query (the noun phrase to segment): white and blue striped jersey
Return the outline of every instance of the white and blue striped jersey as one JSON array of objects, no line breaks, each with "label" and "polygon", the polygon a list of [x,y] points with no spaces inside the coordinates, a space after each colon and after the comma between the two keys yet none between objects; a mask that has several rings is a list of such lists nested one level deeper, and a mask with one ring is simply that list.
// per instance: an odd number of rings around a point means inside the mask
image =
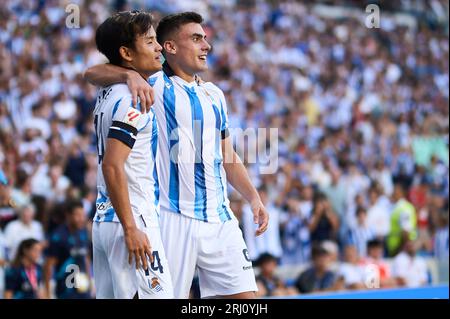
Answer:
[{"label": "white and blue striped jersey", "polygon": [[230,208],[227,196],[227,185],[225,171],[223,165],[221,142],[228,134],[227,106],[223,92],[212,83],[206,83],[199,85],[194,81],[189,83],[174,74],[165,63],[163,70],[150,77],[149,82],[153,87],[155,94],[155,102],[153,106],[156,115],[159,131],[157,163],[160,188],[160,200],[161,210],[167,210],[206,222],[219,223],[235,218]]},{"label": "white and blue striped jersey", "polygon": [[154,112],[141,113],[139,109],[133,108],[131,94],[126,84],[117,84],[102,88],[98,92],[94,115],[94,121],[97,140],[98,162],[97,185],[98,194],[96,204],[96,213],[93,221],[104,222],[120,222],[110,201],[101,166],[105,150],[107,138],[115,138],[130,147],[131,151],[125,163],[125,170],[127,178],[129,196],[132,211],[135,217],[141,216],[153,223],[157,223],[159,190],[155,158],[157,151],[158,128]]},{"label": "white and blue striped jersey", "polygon": [[355,225],[349,229],[348,234],[346,241],[346,245],[354,245],[356,248],[360,257],[367,257],[367,243],[376,237],[375,231],[371,228],[359,225]]}]

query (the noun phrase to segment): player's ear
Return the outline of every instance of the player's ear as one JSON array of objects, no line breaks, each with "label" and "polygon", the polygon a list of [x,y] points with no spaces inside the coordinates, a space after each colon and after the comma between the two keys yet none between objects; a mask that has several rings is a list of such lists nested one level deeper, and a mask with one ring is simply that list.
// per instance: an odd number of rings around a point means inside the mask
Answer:
[{"label": "player's ear", "polygon": [[166,53],[172,54],[176,54],[176,47],[175,42],[171,40],[168,40],[163,43],[163,48]]},{"label": "player's ear", "polygon": [[119,49],[119,53],[121,56],[121,58],[128,62],[131,62],[133,60],[132,57],[131,50],[128,48],[124,46],[121,46]]}]

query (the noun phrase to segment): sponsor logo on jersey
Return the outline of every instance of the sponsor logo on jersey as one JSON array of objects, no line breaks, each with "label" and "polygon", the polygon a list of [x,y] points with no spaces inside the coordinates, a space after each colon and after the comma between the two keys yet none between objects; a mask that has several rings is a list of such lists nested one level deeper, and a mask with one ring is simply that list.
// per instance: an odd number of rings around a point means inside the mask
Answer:
[{"label": "sponsor logo on jersey", "polygon": [[137,128],[138,124],[140,119],[143,114],[138,110],[131,107],[129,107],[124,120],[123,122]]}]

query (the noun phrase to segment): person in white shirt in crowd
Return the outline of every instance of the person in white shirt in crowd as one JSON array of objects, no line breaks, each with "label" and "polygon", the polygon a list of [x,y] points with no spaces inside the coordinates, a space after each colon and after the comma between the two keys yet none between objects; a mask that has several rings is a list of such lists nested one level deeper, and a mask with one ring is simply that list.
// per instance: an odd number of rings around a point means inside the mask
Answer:
[{"label": "person in white shirt in crowd", "polygon": [[388,196],[392,195],[394,187],[392,173],[389,169],[385,164],[383,160],[379,160],[375,165],[374,170],[371,172],[370,177],[378,183],[382,187],[384,191]]},{"label": "person in white shirt in crowd", "polygon": [[352,162],[348,164],[348,168],[346,173],[343,177],[345,181],[347,193],[346,206],[347,210],[347,214],[346,218],[349,226],[356,224],[356,217],[354,213],[356,213],[356,208],[360,205],[358,195],[364,194],[370,186],[370,180],[368,176],[364,175],[361,171],[360,167],[355,163]]},{"label": "person in white shirt in crowd", "polygon": [[262,186],[258,188],[261,199],[269,214],[271,221],[266,232],[259,236],[255,236],[255,232],[257,228],[253,220],[253,214],[251,208],[248,204],[244,204],[243,211],[242,222],[245,242],[247,243],[247,247],[249,254],[249,258],[252,260],[256,260],[262,253],[269,253],[278,259],[281,258],[283,252],[282,249],[280,237],[280,209],[271,202],[268,201],[268,193],[266,187]]},{"label": "person in white shirt in crowd", "polygon": [[398,286],[414,287],[418,287],[426,285],[428,281],[428,271],[426,263],[424,259],[416,254],[415,242],[411,240],[407,240],[403,246],[403,250],[394,258],[392,268],[393,266],[393,275],[396,279]]},{"label": "person in white shirt in crowd", "polygon": [[44,241],[45,237],[43,228],[40,222],[34,220],[35,212],[35,207],[31,204],[29,204],[20,208],[17,213],[19,219],[9,222],[6,226],[4,232],[5,241],[8,253],[8,260],[12,260],[16,253],[17,248],[23,240],[32,238],[40,241]]},{"label": "person in white shirt in crowd", "polygon": [[331,264],[331,268],[333,268],[334,269],[337,265],[339,258],[339,247],[336,241],[330,240],[325,240],[320,243],[321,247],[326,250],[329,255],[330,260]]},{"label": "person in white shirt in crowd", "polygon": [[40,195],[44,197],[48,200],[53,201],[59,203],[63,202],[66,195],[66,190],[70,187],[71,183],[68,177],[63,174],[63,168],[61,164],[57,162],[51,163],[40,168],[35,174],[32,179],[32,192],[36,195]]},{"label": "person in white shirt in crowd", "polygon": [[344,262],[340,266],[338,270],[338,275],[343,279],[344,283],[344,287],[347,289],[365,289],[364,281],[365,283],[365,271],[363,265],[361,264],[356,245],[347,245],[344,249]]},{"label": "person in white shirt in crowd", "polygon": [[[36,156],[40,158],[44,157],[48,152],[48,145],[45,139],[42,138],[42,132],[38,128],[32,127],[27,127],[25,126],[23,134],[23,139],[19,145],[19,155],[25,158],[30,156]],[[29,122],[24,124],[29,125]]]},{"label": "person in white shirt in crowd", "polygon": [[51,116],[51,112],[52,102],[49,98],[44,97],[34,105],[32,109],[32,116],[24,121],[24,129],[31,129],[38,130],[40,134],[39,136],[44,142],[46,147],[48,147],[47,140],[51,137],[51,133],[50,124],[48,120]]},{"label": "person in white shirt in crowd", "polygon": [[376,237],[380,239],[384,239],[388,235],[390,231],[390,213],[392,210],[392,206],[388,198],[383,194],[383,190],[380,184],[374,182],[369,189],[369,206],[367,212],[367,223],[373,228]]}]

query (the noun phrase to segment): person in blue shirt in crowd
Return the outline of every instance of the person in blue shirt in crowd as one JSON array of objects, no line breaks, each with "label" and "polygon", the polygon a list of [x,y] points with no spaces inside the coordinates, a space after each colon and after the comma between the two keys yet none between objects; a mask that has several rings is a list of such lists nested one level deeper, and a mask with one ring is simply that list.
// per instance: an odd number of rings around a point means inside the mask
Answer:
[{"label": "person in blue shirt in crowd", "polygon": [[299,294],[294,287],[287,287],[285,283],[281,278],[276,275],[277,264],[278,262],[277,258],[273,255],[269,253],[262,253],[255,262],[255,265],[259,267],[260,271],[259,275],[256,278],[259,290],[257,293],[257,297],[274,296],[281,296],[294,295]]},{"label": "person in blue shirt in crowd", "polygon": [[43,282],[42,268],[38,263],[41,257],[42,249],[40,242],[34,239],[26,239],[20,243],[15,259],[11,265],[6,271],[6,282],[4,295],[5,299],[39,299],[43,298],[42,282]]},{"label": "person in blue shirt in crowd", "polygon": [[55,294],[58,299],[87,299],[92,297],[90,292],[91,286],[90,280],[91,260],[89,248],[90,246],[88,234],[86,227],[86,215],[81,202],[73,202],[68,204],[65,223],[56,228],[50,237],[48,247],[46,251],[46,262],[44,268],[46,297],[51,298],[51,288],[50,281],[53,277],[56,281],[56,285]]},{"label": "person in blue shirt in crowd", "polygon": [[335,285],[337,282],[337,277],[335,273],[330,270],[330,264],[331,262],[329,253],[319,244],[314,244],[311,251],[312,259],[312,266],[301,273],[296,282],[295,286],[300,293],[309,293],[323,291],[329,291],[334,290]]}]

